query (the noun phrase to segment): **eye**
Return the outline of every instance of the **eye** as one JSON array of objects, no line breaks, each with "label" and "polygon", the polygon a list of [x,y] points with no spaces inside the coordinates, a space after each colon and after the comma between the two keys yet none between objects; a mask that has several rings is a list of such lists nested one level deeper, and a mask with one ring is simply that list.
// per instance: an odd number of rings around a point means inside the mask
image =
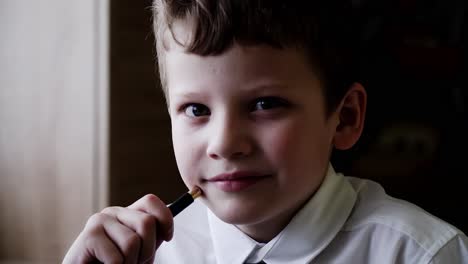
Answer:
[{"label": "eye", "polygon": [[185,114],[190,117],[197,117],[209,115],[211,114],[209,108],[202,104],[192,103],[190,104],[188,104],[183,107]]},{"label": "eye", "polygon": [[285,100],[278,97],[263,97],[255,100],[253,105],[251,111],[266,110],[282,107],[286,107],[290,104]]}]

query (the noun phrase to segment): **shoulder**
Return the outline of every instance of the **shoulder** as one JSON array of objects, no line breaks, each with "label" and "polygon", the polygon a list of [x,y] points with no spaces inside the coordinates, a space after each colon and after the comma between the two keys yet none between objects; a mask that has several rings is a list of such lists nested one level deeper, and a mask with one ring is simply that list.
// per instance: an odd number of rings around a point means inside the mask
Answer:
[{"label": "shoulder", "polygon": [[200,200],[196,200],[194,203],[174,218],[174,235],[172,240],[168,242],[163,242],[156,253],[156,259],[155,263],[206,263],[209,257],[202,252],[213,252],[207,214],[207,208]]},{"label": "shoulder", "polygon": [[405,250],[401,248],[410,245],[414,251],[419,251],[420,256],[429,260],[435,256],[445,247],[450,243],[458,238],[466,238],[462,232],[453,226],[430,214],[421,208],[406,201],[394,198],[386,194],[384,190],[378,183],[368,180],[350,177],[346,177],[349,181],[356,192],[357,196],[356,204],[350,217],[342,230],[350,232],[360,230],[367,230],[368,234],[379,244],[379,241],[385,245],[387,250],[392,247],[391,241],[395,241],[394,250]]}]

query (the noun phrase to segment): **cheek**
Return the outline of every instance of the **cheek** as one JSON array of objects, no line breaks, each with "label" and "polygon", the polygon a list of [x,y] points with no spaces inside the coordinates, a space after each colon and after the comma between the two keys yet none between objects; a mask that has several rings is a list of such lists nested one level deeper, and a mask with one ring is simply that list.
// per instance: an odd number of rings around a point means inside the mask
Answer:
[{"label": "cheek", "polygon": [[195,146],[196,146],[194,138],[189,137],[181,132],[176,126],[172,126],[172,136],[174,152],[175,157],[179,172],[185,184],[190,187],[194,185],[196,176],[193,172],[197,171],[195,167],[197,163],[197,159],[198,155]]},{"label": "cheek", "polygon": [[298,147],[302,143],[304,143],[300,131],[303,128],[294,122],[287,122],[276,125],[276,127],[269,127],[269,130],[264,132],[267,136],[263,136],[263,146],[267,149],[265,151],[277,159],[281,160],[296,154],[298,151]]},{"label": "cheek", "polygon": [[263,145],[266,148],[265,151],[273,163],[274,164],[281,164],[282,169],[286,169],[290,172],[294,172],[296,171],[302,175],[305,171],[315,170],[322,166],[324,163],[328,164],[329,140],[325,132],[306,125],[302,122],[294,122],[271,130],[275,133],[268,133],[269,137],[264,137],[265,141]]},{"label": "cheek", "polygon": [[295,132],[290,129],[284,128],[276,130],[268,137],[268,141],[264,145],[268,148],[267,152],[272,155],[275,160],[283,160],[287,157],[290,157],[290,155],[294,155],[294,150],[296,147],[298,139]]}]

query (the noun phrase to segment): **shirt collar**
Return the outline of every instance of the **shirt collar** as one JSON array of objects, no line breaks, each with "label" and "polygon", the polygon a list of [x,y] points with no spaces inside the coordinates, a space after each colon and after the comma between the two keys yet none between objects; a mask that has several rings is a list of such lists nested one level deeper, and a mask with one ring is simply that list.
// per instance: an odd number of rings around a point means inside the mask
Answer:
[{"label": "shirt collar", "polygon": [[[308,263],[318,255],[333,239],[345,223],[356,201],[356,193],[350,184],[343,176],[336,173],[330,164],[326,177],[315,194],[293,218],[283,231],[263,247],[256,255],[262,257],[267,264],[295,263]],[[225,223],[208,210],[208,218],[215,252],[218,263],[243,263],[253,251],[258,250],[259,244],[233,225]]]},{"label": "shirt collar", "polygon": [[217,217],[208,209],[208,219],[212,240],[213,238],[213,245],[217,263],[243,263],[249,255],[257,246],[257,242],[242,232],[234,225],[225,223]]}]

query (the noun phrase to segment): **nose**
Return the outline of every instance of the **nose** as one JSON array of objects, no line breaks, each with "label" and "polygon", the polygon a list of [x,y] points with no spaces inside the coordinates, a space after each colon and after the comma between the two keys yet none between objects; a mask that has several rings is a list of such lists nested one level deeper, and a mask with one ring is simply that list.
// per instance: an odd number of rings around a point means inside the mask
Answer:
[{"label": "nose", "polygon": [[208,144],[206,152],[209,157],[213,159],[239,159],[250,155],[253,150],[253,141],[246,123],[240,118],[226,115],[222,115],[215,119],[210,121],[211,125],[210,129],[212,130],[211,136],[208,140]]}]

